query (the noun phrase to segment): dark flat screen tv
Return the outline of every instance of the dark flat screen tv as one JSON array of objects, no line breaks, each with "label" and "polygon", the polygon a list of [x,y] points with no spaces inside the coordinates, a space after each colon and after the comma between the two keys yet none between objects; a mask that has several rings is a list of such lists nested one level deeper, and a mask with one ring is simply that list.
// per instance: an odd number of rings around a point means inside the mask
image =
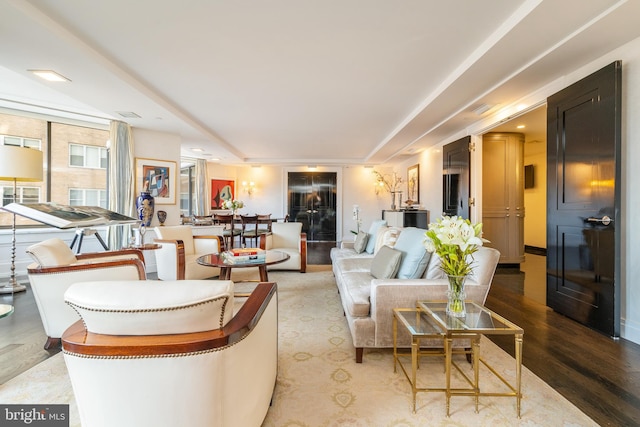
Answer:
[{"label": "dark flat screen tv", "polygon": [[524,188],[527,189],[534,188],[535,186],[534,173],[534,166],[535,165],[531,164],[529,165],[525,165],[524,168]]}]

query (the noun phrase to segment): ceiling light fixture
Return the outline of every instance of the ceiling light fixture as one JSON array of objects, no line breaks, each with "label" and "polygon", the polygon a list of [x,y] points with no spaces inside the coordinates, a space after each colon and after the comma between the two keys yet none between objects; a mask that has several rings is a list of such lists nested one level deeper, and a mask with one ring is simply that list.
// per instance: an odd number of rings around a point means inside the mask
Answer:
[{"label": "ceiling light fixture", "polygon": [[45,80],[52,82],[70,82],[71,80],[52,70],[34,70],[32,69],[28,71]]},{"label": "ceiling light fixture", "polygon": [[523,125],[519,125],[518,124],[517,129],[523,129],[527,126]]},{"label": "ceiling light fixture", "polygon": [[191,148],[191,151],[196,152],[204,152],[204,149],[196,147],[195,148]]},{"label": "ceiling light fixture", "polygon": [[140,116],[134,112],[121,111],[117,111],[116,113],[123,117],[128,118],[141,118],[141,116]]},{"label": "ceiling light fixture", "polygon": [[482,104],[480,105],[471,111],[477,115],[481,115],[488,111],[493,107],[487,104]]}]

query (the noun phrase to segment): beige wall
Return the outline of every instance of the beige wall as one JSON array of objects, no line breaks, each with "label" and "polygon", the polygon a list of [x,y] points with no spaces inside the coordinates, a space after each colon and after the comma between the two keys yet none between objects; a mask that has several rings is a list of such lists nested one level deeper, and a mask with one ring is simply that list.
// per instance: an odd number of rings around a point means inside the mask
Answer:
[{"label": "beige wall", "polygon": [[535,187],[524,190],[525,219],[524,224],[524,240],[525,245],[539,248],[546,248],[546,193],[546,174],[547,170],[546,141],[525,143],[524,165],[534,165],[534,179]]}]

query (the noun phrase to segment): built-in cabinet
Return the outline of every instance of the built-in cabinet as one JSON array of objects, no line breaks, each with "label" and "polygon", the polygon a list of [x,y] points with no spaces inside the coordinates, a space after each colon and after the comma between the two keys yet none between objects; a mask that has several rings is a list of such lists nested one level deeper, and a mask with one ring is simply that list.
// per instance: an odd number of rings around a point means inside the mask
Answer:
[{"label": "built-in cabinet", "polygon": [[491,241],[487,245],[501,251],[500,264],[518,264],[524,261],[524,220],[525,216],[524,199],[524,135],[520,133],[488,133],[483,136],[483,166],[482,205],[483,237]]},{"label": "built-in cabinet", "polygon": [[429,210],[406,209],[408,210],[384,210],[382,213],[382,219],[386,220],[388,226],[399,227],[414,227],[427,229],[429,221]]}]

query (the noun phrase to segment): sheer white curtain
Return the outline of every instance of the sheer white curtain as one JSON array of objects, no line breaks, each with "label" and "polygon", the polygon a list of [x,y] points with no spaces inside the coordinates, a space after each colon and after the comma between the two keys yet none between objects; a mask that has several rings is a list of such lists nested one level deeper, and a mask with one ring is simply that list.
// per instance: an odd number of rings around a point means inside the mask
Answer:
[{"label": "sheer white curtain", "polygon": [[208,186],[209,178],[208,180],[207,162],[203,159],[198,159],[195,161],[194,178],[195,183],[194,188],[194,199],[193,214],[200,216],[208,214],[209,197],[208,194]]},{"label": "sheer white curtain", "polygon": [[[108,178],[109,192],[109,209],[124,215],[136,218],[135,206],[134,157],[134,144],[130,126],[126,123],[119,121],[112,121],[110,127],[110,138]],[[113,250],[119,249],[127,245],[131,234],[131,225],[120,226],[109,226],[109,248]]]}]

